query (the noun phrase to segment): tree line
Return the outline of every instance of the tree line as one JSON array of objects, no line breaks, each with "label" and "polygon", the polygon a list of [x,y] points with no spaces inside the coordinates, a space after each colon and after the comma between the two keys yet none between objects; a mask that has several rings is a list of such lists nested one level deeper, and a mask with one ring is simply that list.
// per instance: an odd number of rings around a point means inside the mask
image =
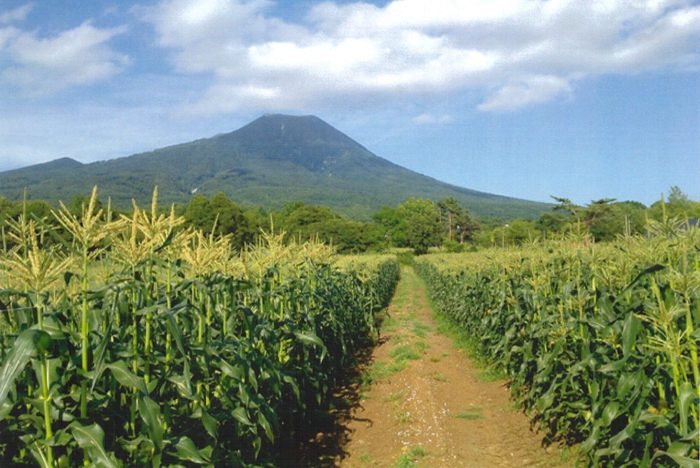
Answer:
[{"label": "tree line", "polygon": [[[372,216],[372,221],[357,221],[341,215],[324,206],[314,206],[299,202],[287,203],[281,211],[239,205],[220,192],[209,198],[198,193],[186,205],[174,205],[172,209],[186,220],[187,225],[218,236],[227,235],[231,237],[233,248],[240,249],[257,241],[262,232],[284,232],[286,241],[315,239],[333,245],[339,253],[358,253],[370,251],[382,251],[392,248],[407,248],[418,254],[426,253],[429,249],[438,247],[448,251],[457,251],[493,246],[516,245],[537,240],[572,235],[586,235],[597,242],[613,240],[618,236],[644,233],[648,220],[677,219],[681,222],[695,222],[700,216],[700,202],[693,201],[677,187],[672,187],[666,200],[662,199],[649,207],[637,202],[601,199],[584,206],[577,205],[566,198],[555,197],[551,212],[543,213],[538,220],[520,219],[505,220],[473,217],[469,210],[450,197],[435,202],[429,199],[411,198],[395,207],[384,206]],[[0,234],[5,252],[13,242],[5,233],[6,223],[17,219],[22,213],[52,225],[60,232],[60,227],[52,214],[57,208],[44,201],[34,200],[15,203],[0,196]],[[89,200],[82,195],[75,195],[66,207],[78,217]],[[130,213],[113,209],[98,202],[106,216],[119,217]]]}]

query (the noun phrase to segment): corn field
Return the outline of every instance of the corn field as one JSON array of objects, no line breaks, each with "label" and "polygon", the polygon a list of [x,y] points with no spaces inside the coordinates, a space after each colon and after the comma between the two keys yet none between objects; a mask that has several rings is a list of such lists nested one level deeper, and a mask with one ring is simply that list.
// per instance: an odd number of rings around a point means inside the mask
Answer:
[{"label": "corn field", "polygon": [[668,466],[698,467],[700,382],[697,344],[700,339],[700,229],[672,219],[660,223],[651,223],[648,236],[624,237],[611,244],[595,244],[585,235],[573,235],[558,242],[536,243],[519,249],[496,249],[470,254],[425,256],[414,265],[426,282],[436,307],[475,338],[484,356],[507,373],[514,396],[532,418],[533,422],[550,440],[579,445],[585,466],[663,467]]},{"label": "corn field", "polygon": [[0,254],[0,465],[55,467],[150,467],[274,465],[277,449],[302,437],[316,414],[328,408],[330,391],[352,360],[354,350],[374,337],[374,313],[388,305],[400,273],[397,260],[389,256],[376,260],[371,267],[334,266],[331,249],[318,243],[283,244],[282,235],[264,234],[261,243],[234,255],[229,239],[182,228],[182,218],[158,213],[156,189],[150,211],[134,206],[133,215],[113,220],[109,210],[96,210],[97,189],[79,217],[62,207],[53,213],[63,229],[50,229],[47,222],[22,216],[2,227],[6,241]]}]

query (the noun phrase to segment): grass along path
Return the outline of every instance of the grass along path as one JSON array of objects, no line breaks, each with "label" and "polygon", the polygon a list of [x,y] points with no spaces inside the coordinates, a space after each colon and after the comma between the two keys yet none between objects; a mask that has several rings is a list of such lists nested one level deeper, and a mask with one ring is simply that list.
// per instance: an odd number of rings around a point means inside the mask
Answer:
[{"label": "grass along path", "polygon": [[345,426],[347,437],[342,459],[336,459],[335,464],[344,467],[523,467],[572,467],[573,461],[565,461],[557,448],[542,448],[542,437],[530,431],[528,418],[515,410],[504,381],[489,381],[480,376],[480,371],[462,351],[454,347],[451,340],[438,332],[422,283],[411,268],[403,268],[402,278],[388,312],[389,316],[382,325],[380,345],[375,349],[365,374],[360,405],[354,409]]}]

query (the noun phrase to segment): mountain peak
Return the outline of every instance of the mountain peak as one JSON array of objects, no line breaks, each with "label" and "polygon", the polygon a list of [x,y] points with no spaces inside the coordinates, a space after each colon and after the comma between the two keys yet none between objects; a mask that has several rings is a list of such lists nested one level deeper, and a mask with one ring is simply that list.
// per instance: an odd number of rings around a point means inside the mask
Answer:
[{"label": "mountain peak", "polygon": [[314,115],[296,116],[281,114],[266,114],[232,133],[241,136],[249,134],[256,137],[261,135],[261,133],[265,133],[267,137],[283,136],[307,139],[315,137],[324,137],[334,139],[352,140],[344,134]]},{"label": "mountain peak", "polygon": [[277,114],[266,114],[238,130],[221,137],[227,140],[235,141],[241,146],[241,150],[253,157],[274,161],[286,162],[301,166],[314,173],[324,171],[344,157],[350,154],[363,158],[370,157],[389,163],[373,155],[354,140],[314,115],[296,116]]},{"label": "mountain peak", "polygon": [[535,217],[548,208],[546,205],[512,199],[449,185],[399,166],[374,154],[340,131],[314,115],[298,116],[279,114],[267,114],[232,132],[117,159],[84,165],[67,158],[0,174],[0,195],[13,200],[21,199],[25,186],[30,197],[49,200],[68,200],[78,193],[88,195],[93,185],[98,185],[102,199],[110,196],[115,207],[130,208],[132,198],[141,204],[150,202],[153,187],[158,185],[160,201],[187,203],[194,193],[210,196],[222,192],[234,202],[280,209],[286,202],[301,201],[308,204],[322,205],[359,219],[367,219],[383,206],[396,206],[410,197],[438,199],[452,197],[465,205],[477,216]]}]

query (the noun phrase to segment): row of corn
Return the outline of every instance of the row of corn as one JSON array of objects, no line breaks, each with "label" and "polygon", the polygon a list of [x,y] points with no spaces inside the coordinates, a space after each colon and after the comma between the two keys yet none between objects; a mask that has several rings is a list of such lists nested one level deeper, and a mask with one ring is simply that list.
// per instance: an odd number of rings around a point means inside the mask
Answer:
[{"label": "row of corn", "polygon": [[509,250],[491,250],[472,254],[427,256],[416,262],[416,268],[426,281],[435,306],[474,337],[483,356],[507,372],[513,394],[549,440],[578,445],[583,463],[588,466],[671,466],[698,467],[700,382],[697,344],[700,340],[700,229],[686,223],[668,220],[652,225],[647,236],[626,237],[609,244],[593,244],[586,235],[576,235],[562,241]]},{"label": "row of corn", "polygon": [[398,261],[386,257],[368,271],[333,266],[330,249],[317,243],[282,244],[282,236],[265,235],[260,244],[234,255],[228,240],[181,228],[182,219],[158,212],[156,191],[150,211],[134,206],[133,215],[116,219],[96,207],[96,191],[79,216],[63,208],[53,213],[63,228],[52,231],[44,221],[22,216],[2,227],[6,246],[0,254],[0,466],[77,467],[241,466],[273,464],[282,447],[296,445],[321,412],[328,408],[330,393],[357,348],[373,338],[375,312],[386,305],[399,278]]}]

